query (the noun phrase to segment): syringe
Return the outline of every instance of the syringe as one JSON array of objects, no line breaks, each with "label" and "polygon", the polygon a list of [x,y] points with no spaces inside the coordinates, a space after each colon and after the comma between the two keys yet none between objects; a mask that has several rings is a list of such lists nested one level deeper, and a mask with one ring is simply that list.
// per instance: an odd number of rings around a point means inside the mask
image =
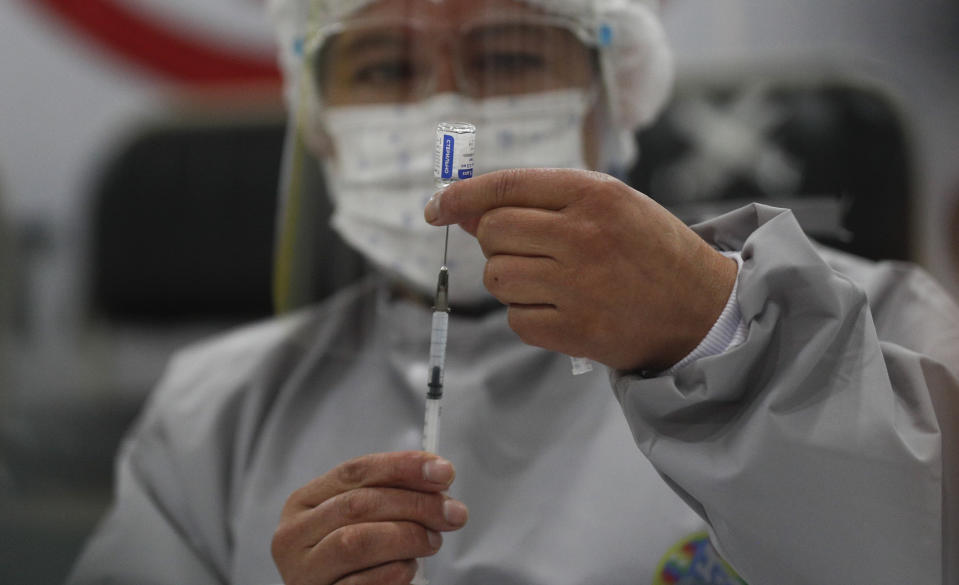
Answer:
[{"label": "syringe", "polygon": [[[432,316],[425,416],[423,431],[423,450],[435,454],[438,449],[448,329],[450,307],[449,302],[449,271],[447,265],[447,257],[449,242],[449,225],[446,229],[442,264],[438,276]],[[476,128],[472,124],[441,122],[436,129],[436,141],[434,155],[434,180],[438,192],[456,181],[472,177]],[[427,585],[428,581],[424,576],[422,559],[411,585]]]},{"label": "syringe", "polygon": [[[448,245],[448,226],[447,229],[447,243],[444,247],[444,260],[439,272],[432,316],[432,324],[430,338],[430,348],[425,416],[423,431],[423,450],[432,453],[437,453],[439,438],[441,407],[448,328],[449,312],[448,296],[449,288],[449,273],[446,264],[446,257]],[[423,571],[423,559],[418,561],[417,571],[410,585],[429,585]]]},{"label": "syringe", "polygon": [[449,315],[449,272],[445,262],[448,246],[448,226],[447,229],[447,244],[444,248],[444,260],[439,272],[432,316],[428,378],[428,388],[423,435],[423,450],[436,454],[438,446],[441,408],[440,404],[443,394],[443,386]]}]

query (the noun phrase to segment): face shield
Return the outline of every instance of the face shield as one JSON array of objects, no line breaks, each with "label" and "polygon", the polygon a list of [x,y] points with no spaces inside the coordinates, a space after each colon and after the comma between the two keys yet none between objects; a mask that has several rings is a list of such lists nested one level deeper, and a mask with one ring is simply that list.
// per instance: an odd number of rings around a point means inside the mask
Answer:
[{"label": "face shield", "polygon": [[[311,0],[275,0],[272,8],[278,27],[291,121],[284,172],[275,293],[281,310],[309,302],[308,276],[316,264],[309,237],[311,199],[324,190],[305,169],[310,159],[318,160],[333,207],[332,225],[341,237],[376,266],[410,287],[427,294],[434,285],[443,235],[422,220],[422,208],[432,194],[432,157],[436,123],[461,120],[477,125],[476,173],[511,167],[569,167],[608,170],[628,164],[634,158],[633,131],[658,111],[669,89],[669,59],[655,16],[644,2],[569,0]],[[483,299],[482,268],[485,261],[476,243],[464,233],[451,234],[450,270],[460,283],[452,292],[454,301],[472,303]]]},{"label": "face shield", "polygon": [[460,22],[448,23],[413,13],[375,17],[356,17],[321,30],[309,45],[307,61],[319,103],[331,107],[350,105],[415,103],[436,94],[451,92],[479,100],[501,97],[520,96],[546,91],[589,87],[596,77],[595,55],[587,32],[574,21],[529,10],[512,16],[504,13],[482,14]]}]

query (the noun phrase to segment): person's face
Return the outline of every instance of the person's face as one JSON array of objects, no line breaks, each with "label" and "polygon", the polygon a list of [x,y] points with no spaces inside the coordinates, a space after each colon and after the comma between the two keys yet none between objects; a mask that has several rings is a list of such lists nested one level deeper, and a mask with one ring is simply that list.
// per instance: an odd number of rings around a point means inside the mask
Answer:
[{"label": "person's face", "polygon": [[[596,54],[579,36],[575,23],[547,14],[529,5],[511,0],[382,0],[368,6],[331,31],[311,57],[320,97],[325,107],[416,102],[432,95],[455,92],[478,99],[523,95],[574,88],[592,92],[599,87]],[[584,146],[588,164],[596,166],[598,113],[595,104],[584,128]]]}]

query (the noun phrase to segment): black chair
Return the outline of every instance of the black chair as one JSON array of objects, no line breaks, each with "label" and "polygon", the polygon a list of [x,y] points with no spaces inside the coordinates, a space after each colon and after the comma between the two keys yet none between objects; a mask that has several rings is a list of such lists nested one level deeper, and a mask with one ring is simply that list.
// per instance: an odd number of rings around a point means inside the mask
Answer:
[{"label": "black chair", "polygon": [[911,213],[912,174],[907,122],[891,96],[876,86],[841,73],[797,73],[787,66],[773,75],[739,70],[714,72],[707,77],[686,77],[678,85],[675,97],[657,124],[637,136],[642,156],[627,178],[633,186],[655,198],[687,222],[696,222],[754,200],[792,209],[808,234],[822,243],[872,259],[908,259],[912,258]]},{"label": "black chair", "polygon": [[92,207],[91,302],[97,317],[117,322],[136,322],[169,325],[191,321],[238,322],[271,314],[270,281],[277,187],[284,130],[281,118],[255,120],[228,120],[217,122],[182,122],[146,129],[121,152],[104,173]]}]

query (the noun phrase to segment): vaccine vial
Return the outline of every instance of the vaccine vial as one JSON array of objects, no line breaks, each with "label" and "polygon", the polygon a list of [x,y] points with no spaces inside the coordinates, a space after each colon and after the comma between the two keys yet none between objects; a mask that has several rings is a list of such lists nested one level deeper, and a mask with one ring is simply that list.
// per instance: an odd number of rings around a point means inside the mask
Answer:
[{"label": "vaccine vial", "polygon": [[476,135],[476,128],[473,124],[458,122],[440,122],[436,129],[436,138],[434,154],[434,181],[437,189],[445,188],[455,181],[467,179],[473,176]]}]

